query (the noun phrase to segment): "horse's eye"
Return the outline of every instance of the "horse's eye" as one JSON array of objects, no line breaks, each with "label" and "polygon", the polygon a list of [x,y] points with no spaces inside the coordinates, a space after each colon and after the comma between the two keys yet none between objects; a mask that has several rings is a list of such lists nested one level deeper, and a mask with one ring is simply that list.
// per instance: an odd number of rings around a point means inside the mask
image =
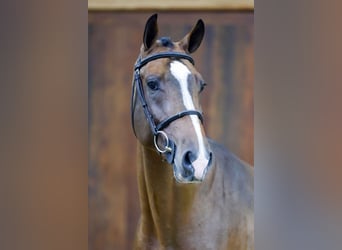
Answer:
[{"label": "horse's eye", "polygon": [[147,85],[150,89],[155,91],[159,89],[159,82],[156,80],[149,80],[147,83]]},{"label": "horse's eye", "polygon": [[200,88],[200,92],[202,92],[207,84],[208,83],[202,82],[201,81]]}]

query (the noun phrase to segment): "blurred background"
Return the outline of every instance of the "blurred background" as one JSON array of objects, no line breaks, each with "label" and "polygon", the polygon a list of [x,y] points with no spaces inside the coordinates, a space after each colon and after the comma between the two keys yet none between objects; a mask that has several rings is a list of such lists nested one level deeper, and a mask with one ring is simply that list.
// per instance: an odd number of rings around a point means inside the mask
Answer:
[{"label": "blurred background", "polygon": [[151,1],[138,5],[131,1],[125,3],[97,1],[88,1],[88,39],[89,141],[88,200],[88,249],[94,250],[119,249],[131,249],[135,233],[136,224],[139,217],[139,210],[136,168],[136,139],[131,129],[130,116],[130,103],[132,76],[132,69],[140,48],[145,22],[152,13],[158,12],[159,36],[169,36],[176,42],[189,32],[198,19],[202,18],[206,25],[206,33],[201,46],[193,55],[198,70],[208,84],[202,95],[201,101],[204,113],[204,124],[207,135],[222,144],[248,163],[254,166],[253,128],[254,33],[253,24],[253,2],[245,1],[238,5],[229,4],[230,1],[213,1],[208,4],[200,1],[196,6],[186,5],[187,1],[177,1],[159,6]]},{"label": "blurred background", "polygon": [[[152,1],[117,0],[35,1],[4,1],[0,9],[1,90],[0,121],[0,250],[23,250],[130,249],[139,209],[136,200],[135,175],[135,139],[130,130],[128,113],[131,80],[119,82],[116,77],[123,77],[125,69],[130,74],[137,52],[146,19],[154,12],[160,12],[159,21],[163,26],[161,32],[174,38],[180,30],[175,19],[168,21],[168,15],[187,16],[183,23],[192,26],[200,16],[214,31],[212,37],[224,26],[227,31],[237,27],[235,34],[240,34],[242,27],[251,26],[252,18],[248,26],[242,17],[254,16],[254,137],[256,249],[268,250],[309,249],[342,249],[342,214],[342,161],[341,70],[342,62],[341,1],[280,1],[262,0],[255,2],[255,12],[252,4],[236,1],[240,7],[228,0],[196,1],[183,0],[161,1],[159,6],[151,5]],[[199,70],[210,84],[203,94],[203,103],[214,106],[211,95],[221,81],[218,70],[237,73],[221,60],[203,69],[206,59],[214,62],[219,52],[215,48],[208,54],[216,57],[206,58],[203,54],[210,37],[207,32],[204,44],[194,56]],[[239,133],[228,128],[233,120],[221,119],[220,114],[230,115],[224,98],[216,105],[217,114],[207,111],[205,124],[209,135],[227,146],[242,158],[246,159],[234,143],[227,141]],[[116,28],[130,24],[125,20],[114,20],[120,14],[132,16],[138,33],[126,33],[139,38],[126,40],[114,54],[94,53],[94,37],[102,45],[104,51],[122,40],[105,38],[102,34],[115,32]],[[120,62],[121,71],[117,72],[111,66],[117,63],[129,41],[135,45],[130,48],[133,52]],[[100,121],[108,127],[117,124],[124,127],[122,133],[127,133],[122,144],[116,129],[99,129]],[[117,106],[111,105],[114,99],[108,94],[121,90],[124,102]],[[224,49],[231,44],[237,44],[238,35],[231,35],[235,40],[225,44],[217,36],[214,41]],[[247,84],[242,80],[236,83],[225,79],[226,91],[235,91],[236,84]],[[235,68],[243,50],[240,46],[240,53],[230,58]],[[102,106],[95,107],[95,91]],[[214,23],[214,19],[222,14],[221,23]],[[169,34],[165,23],[175,31]],[[221,129],[213,127],[227,121]],[[95,65],[102,73],[95,74]],[[116,91],[104,91],[115,86]],[[93,86],[101,86],[101,92]],[[92,25],[93,33],[87,31]],[[123,112],[116,111],[121,106]],[[125,143],[133,143],[130,148]]]},{"label": "blurred background", "polygon": [[[245,138],[240,129],[228,127],[242,117],[243,112],[231,119],[232,99],[213,98],[210,94],[225,95],[219,87],[223,83],[230,86],[223,89],[247,105],[238,86],[249,86],[250,81],[235,81],[238,68],[247,72],[244,76],[254,80],[254,141],[256,236],[256,249],[268,250],[309,249],[342,249],[342,214],[342,161],[341,72],[342,62],[341,1],[257,1],[254,12],[252,3],[246,1],[214,0],[208,1],[196,0],[196,5],[186,0],[160,1],[107,0],[71,1],[5,1],[1,6],[0,25],[1,104],[0,109],[1,122],[0,137],[0,250],[23,250],[130,249],[138,211],[135,182],[135,140],[130,128],[128,113],[132,69],[146,20],[153,12],[160,12],[161,33],[175,38],[183,24],[191,26],[200,18],[204,19],[211,34],[207,32],[203,45],[194,56],[199,70],[210,84],[203,94],[203,101],[207,106],[205,126],[209,135],[227,146],[242,158],[246,159],[234,138]],[[233,56],[220,59],[218,48],[234,51]],[[120,100],[112,97],[117,90],[124,100],[117,107],[111,104]],[[115,39],[112,34],[126,25],[125,32]],[[241,38],[245,34],[252,34],[250,44]],[[235,38],[223,44],[222,34]],[[127,53],[129,47],[133,54],[122,59],[121,53]],[[244,55],[255,63],[242,64]],[[225,70],[232,77],[220,81]],[[129,35],[138,38],[122,41],[121,37]],[[204,45],[212,39],[212,51]],[[254,13],[254,32],[247,32],[252,26]],[[113,50],[118,42],[122,43],[119,50]],[[124,76],[129,77],[128,81],[118,81]],[[116,130],[116,126],[124,127],[120,133]],[[109,49],[114,52],[110,55],[103,52]],[[210,112],[209,107],[217,109],[216,113]],[[138,33],[128,33],[130,27]],[[178,17],[169,20],[168,15]],[[88,128],[89,121],[89,150],[88,145]],[[126,20],[122,16],[133,17]],[[129,142],[133,147],[125,146]]]}]

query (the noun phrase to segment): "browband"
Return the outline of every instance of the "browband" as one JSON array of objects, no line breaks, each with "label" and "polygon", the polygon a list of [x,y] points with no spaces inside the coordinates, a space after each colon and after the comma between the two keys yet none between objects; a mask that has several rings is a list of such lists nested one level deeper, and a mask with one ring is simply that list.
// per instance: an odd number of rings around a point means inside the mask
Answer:
[{"label": "browband", "polygon": [[194,65],[195,65],[194,61],[192,57],[186,54],[179,52],[161,52],[159,53],[153,54],[142,59],[140,57],[139,59],[135,65],[134,69],[135,71],[138,69],[140,70],[143,66],[152,61],[155,60],[163,58],[170,58],[185,59],[189,61]]}]

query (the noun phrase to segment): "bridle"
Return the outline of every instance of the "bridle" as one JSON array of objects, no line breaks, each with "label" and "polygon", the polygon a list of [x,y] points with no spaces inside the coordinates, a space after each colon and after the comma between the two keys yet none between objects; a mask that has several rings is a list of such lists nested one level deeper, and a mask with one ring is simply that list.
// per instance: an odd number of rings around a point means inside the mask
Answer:
[{"label": "bridle", "polygon": [[[153,54],[144,58],[139,57],[134,67],[134,77],[132,90],[131,105],[131,121],[133,130],[136,136],[134,124],[134,99],[135,93],[137,93],[150,127],[154,137],[154,144],[156,148],[159,153],[164,154],[166,159],[169,164],[173,164],[175,155],[176,147],[175,143],[171,140],[163,130],[173,122],[176,120],[189,115],[197,115],[203,124],[203,117],[202,113],[196,110],[186,110],[176,114],[156,124],[155,120],[147,104],[143,89],[142,80],[140,75],[140,71],[143,66],[152,61],[163,58],[178,59],[184,59],[190,61],[194,66],[194,61],[192,57],[184,53],[174,52],[161,52],[159,53]],[[165,142],[163,149],[158,144],[158,136],[162,136]]]}]

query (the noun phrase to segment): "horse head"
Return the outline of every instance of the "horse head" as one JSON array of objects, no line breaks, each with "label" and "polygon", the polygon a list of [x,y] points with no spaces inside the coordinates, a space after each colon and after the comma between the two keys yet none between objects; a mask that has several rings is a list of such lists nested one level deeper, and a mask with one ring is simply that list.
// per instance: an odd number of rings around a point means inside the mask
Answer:
[{"label": "horse head", "polygon": [[205,29],[203,21],[199,20],[192,30],[176,43],[167,37],[158,38],[157,14],[153,14],[148,20],[145,27],[141,49],[135,68],[131,108],[133,128],[137,138],[143,146],[160,153],[173,167],[174,176],[178,182],[186,183],[203,181],[212,162],[212,153],[202,125],[202,113],[200,103],[200,94],[204,88],[205,83],[201,75],[196,69],[190,54],[196,51],[200,45],[203,38]]}]

